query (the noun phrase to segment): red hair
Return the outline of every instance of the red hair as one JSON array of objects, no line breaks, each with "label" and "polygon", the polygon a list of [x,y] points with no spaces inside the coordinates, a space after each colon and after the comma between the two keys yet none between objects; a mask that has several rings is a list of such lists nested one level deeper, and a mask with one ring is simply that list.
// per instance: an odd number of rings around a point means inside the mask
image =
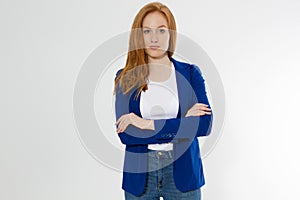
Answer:
[{"label": "red hair", "polygon": [[176,41],[176,25],[175,20],[173,15],[167,6],[159,2],[153,2],[143,6],[135,17],[132,26],[130,34],[129,45],[129,50],[127,56],[126,64],[124,68],[115,81],[114,92],[115,95],[117,88],[119,82],[123,93],[124,94],[128,93],[132,88],[138,87],[138,91],[135,97],[136,98],[140,95],[141,91],[144,91],[148,89],[146,79],[149,74],[148,61],[147,56],[145,52],[144,46],[144,42],[142,30],[142,26],[144,18],[151,12],[158,11],[164,15],[167,22],[170,35],[168,51],[168,57],[171,58],[175,49]]}]

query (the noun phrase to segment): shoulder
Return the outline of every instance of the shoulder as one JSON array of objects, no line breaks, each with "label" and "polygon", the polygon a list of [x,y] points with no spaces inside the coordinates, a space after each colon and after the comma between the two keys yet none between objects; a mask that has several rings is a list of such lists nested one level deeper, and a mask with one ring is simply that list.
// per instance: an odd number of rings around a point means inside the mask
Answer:
[{"label": "shoulder", "polygon": [[186,62],[175,59],[172,57],[171,60],[174,64],[174,66],[175,64],[177,68],[182,69],[188,69],[189,68],[191,64]]},{"label": "shoulder", "polygon": [[122,72],[124,68],[120,68],[122,69],[118,69],[117,73],[116,71],[116,76],[117,76]]},{"label": "shoulder", "polygon": [[190,69],[199,68],[196,64],[192,63],[187,63],[189,62],[182,61],[172,58],[170,59],[180,68]]},{"label": "shoulder", "polygon": [[202,74],[200,69],[199,66],[193,63],[183,62],[185,61],[180,61],[176,59],[172,58],[172,59],[174,62],[174,63],[177,67],[177,68],[182,70],[187,71],[192,75],[196,73],[197,74]]},{"label": "shoulder", "polygon": [[122,69],[118,69],[117,73],[116,71],[115,79],[120,75],[124,68],[120,68]]}]

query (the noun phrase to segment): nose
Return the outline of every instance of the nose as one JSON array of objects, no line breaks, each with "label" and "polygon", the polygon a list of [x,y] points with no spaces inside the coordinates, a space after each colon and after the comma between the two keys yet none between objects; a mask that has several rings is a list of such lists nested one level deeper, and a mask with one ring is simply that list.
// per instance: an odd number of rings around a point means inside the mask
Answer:
[{"label": "nose", "polygon": [[156,33],[152,33],[151,36],[151,42],[157,42],[158,40]]}]

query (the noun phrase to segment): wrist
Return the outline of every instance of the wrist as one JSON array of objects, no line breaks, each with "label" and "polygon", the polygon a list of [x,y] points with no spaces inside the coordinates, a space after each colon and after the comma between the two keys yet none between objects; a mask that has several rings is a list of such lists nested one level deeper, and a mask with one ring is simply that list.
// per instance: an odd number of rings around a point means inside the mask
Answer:
[{"label": "wrist", "polygon": [[144,122],[144,129],[153,130],[155,130],[154,125],[154,120],[150,119],[152,120],[149,120],[145,119]]}]

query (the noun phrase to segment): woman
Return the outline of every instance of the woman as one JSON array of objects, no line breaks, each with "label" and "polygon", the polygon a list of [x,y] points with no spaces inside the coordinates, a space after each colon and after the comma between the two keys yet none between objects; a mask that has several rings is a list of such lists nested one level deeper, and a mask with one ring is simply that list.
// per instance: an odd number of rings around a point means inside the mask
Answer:
[{"label": "woman", "polygon": [[201,72],[197,66],[175,60],[172,56],[175,48],[176,38],[176,26],[174,17],[168,7],[158,2],[146,4],[138,13],[133,21],[130,37],[126,65],[116,73],[114,91],[116,98],[115,104],[117,133],[122,143],[126,145],[122,187],[125,191],[125,200],[140,199],[158,199],[162,197],[166,200],[197,200],[201,199],[201,187],[205,182],[197,137],[210,135],[212,123],[212,112],[206,95],[205,84]]}]

